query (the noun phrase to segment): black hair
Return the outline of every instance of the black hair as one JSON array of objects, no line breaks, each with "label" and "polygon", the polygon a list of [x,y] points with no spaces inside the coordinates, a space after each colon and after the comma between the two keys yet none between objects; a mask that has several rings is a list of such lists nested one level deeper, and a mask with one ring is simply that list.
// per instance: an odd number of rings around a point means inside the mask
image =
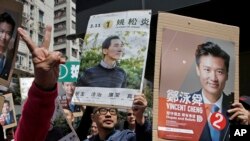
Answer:
[{"label": "black hair", "polygon": [[107,38],[106,38],[102,44],[102,49],[108,49],[111,43],[111,40],[116,39],[120,39],[118,36],[114,35],[115,36],[111,36]]},{"label": "black hair", "polygon": [[11,36],[13,34],[15,27],[15,22],[11,15],[6,12],[5,12],[1,14],[0,15],[0,23],[6,22],[7,23],[11,25],[12,27]]},{"label": "black hair", "polygon": [[225,51],[220,48],[220,46],[212,42],[208,42],[198,45],[197,49],[196,50],[195,56],[196,58],[196,63],[198,67],[200,63],[200,59],[202,56],[206,56],[211,55],[215,57],[219,57],[223,59],[224,61],[224,63],[226,67],[226,70],[228,73],[229,69],[229,65],[230,57]]}]

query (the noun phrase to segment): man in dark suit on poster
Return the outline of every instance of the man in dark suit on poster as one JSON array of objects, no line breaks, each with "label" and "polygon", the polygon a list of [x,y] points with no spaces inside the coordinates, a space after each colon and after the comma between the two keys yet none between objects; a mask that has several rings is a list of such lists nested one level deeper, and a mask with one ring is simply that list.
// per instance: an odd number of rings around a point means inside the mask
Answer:
[{"label": "man in dark suit on poster", "polygon": [[5,79],[7,80],[9,75],[10,70],[12,65],[13,53],[10,52],[8,48],[10,41],[14,32],[15,26],[15,22],[11,15],[6,12],[5,12],[1,14],[0,15],[0,78]]},{"label": "man in dark suit on poster", "polygon": [[11,124],[15,122],[13,110],[11,110],[10,102],[7,100],[5,100],[3,106],[2,111],[0,117],[0,122],[3,126]]},{"label": "man in dark suit on poster", "polygon": [[196,65],[197,63],[196,70],[197,74],[199,77],[202,88],[201,90],[194,92],[191,96],[195,94],[202,97],[206,112],[207,121],[200,136],[200,141],[220,141],[229,140],[229,118],[227,112],[228,109],[230,109],[231,102],[233,102],[233,95],[226,95],[223,91],[224,88],[228,79],[229,66],[230,56],[216,44],[212,42],[208,42],[198,45],[195,55],[196,59]]}]

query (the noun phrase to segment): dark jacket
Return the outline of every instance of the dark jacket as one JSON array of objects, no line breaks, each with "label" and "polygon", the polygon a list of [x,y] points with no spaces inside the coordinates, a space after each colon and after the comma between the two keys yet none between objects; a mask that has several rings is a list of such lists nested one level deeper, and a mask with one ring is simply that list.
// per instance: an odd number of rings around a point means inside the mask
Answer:
[{"label": "dark jacket", "polygon": [[[118,130],[114,130],[105,140],[106,141],[152,141],[152,127],[149,121],[146,120],[144,124],[141,126],[138,124],[136,124],[136,129],[134,133],[133,131],[126,129],[128,130],[121,130],[123,131]],[[100,141],[98,134],[92,137],[90,138],[83,141]]]},{"label": "dark jacket", "polygon": [[[221,129],[220,136],[220,141],[229,141],[229,125],[230,127],[229,119],[229,115],[227,114],[227,110],[230,109],[231,104],[233,101],[233,95],[228,96],[223,93],[222,108],[222,113],[221,113],[226,119],[226,125],[224,129],[222,131]],[[212,141],[209,128],[208,122],[207,122],[204,127],[201,135],[199,140],[202,141]],[[194,93],[196,94],[200,94],[201,96],[201,90],[196,92]]]}]

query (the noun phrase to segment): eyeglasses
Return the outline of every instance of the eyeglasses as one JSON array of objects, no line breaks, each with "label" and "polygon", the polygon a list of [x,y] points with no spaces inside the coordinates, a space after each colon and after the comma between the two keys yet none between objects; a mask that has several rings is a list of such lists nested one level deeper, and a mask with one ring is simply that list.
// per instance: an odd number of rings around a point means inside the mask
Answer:
[{"label": "eyeglasses", "polygon": [[104,108],[100,108],[96,110],[95,113],[98,111],[100,115],[106,115],[108,111],[111,115],[117,115],[117,109],[113,108],[108,109]]},{"label": "eyeglasses", "polygon": [[132,116],[134,114],[132,113],[127,113],[127,116]]}]

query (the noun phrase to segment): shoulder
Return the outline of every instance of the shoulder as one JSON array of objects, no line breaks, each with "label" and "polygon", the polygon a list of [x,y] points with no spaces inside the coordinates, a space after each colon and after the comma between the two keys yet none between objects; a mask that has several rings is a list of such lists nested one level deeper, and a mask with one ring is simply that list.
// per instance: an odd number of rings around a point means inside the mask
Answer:
[{"label": "shoulder", "polygon": [[135,137],[135,133],[132,131],[128,129],[124,130],[121,131],[117,130],[116,130],[114,134],[113,134],[111,139],[115,140],[119,140],[130,139]]},{"label": "shoulder", "polygon": [[201,95],[202,93],[202,89],[201,89],[199,90],[198,90],[194,92],[190,93],[190,95],[198,94]]},{"label": "shoulder", "polygon": [[101,69],[99,68],[102,68],[99,64],[98,65],[91,67],[87,68],[84,72],[84,74],[89,73],[95,72],[96,71]]}]

